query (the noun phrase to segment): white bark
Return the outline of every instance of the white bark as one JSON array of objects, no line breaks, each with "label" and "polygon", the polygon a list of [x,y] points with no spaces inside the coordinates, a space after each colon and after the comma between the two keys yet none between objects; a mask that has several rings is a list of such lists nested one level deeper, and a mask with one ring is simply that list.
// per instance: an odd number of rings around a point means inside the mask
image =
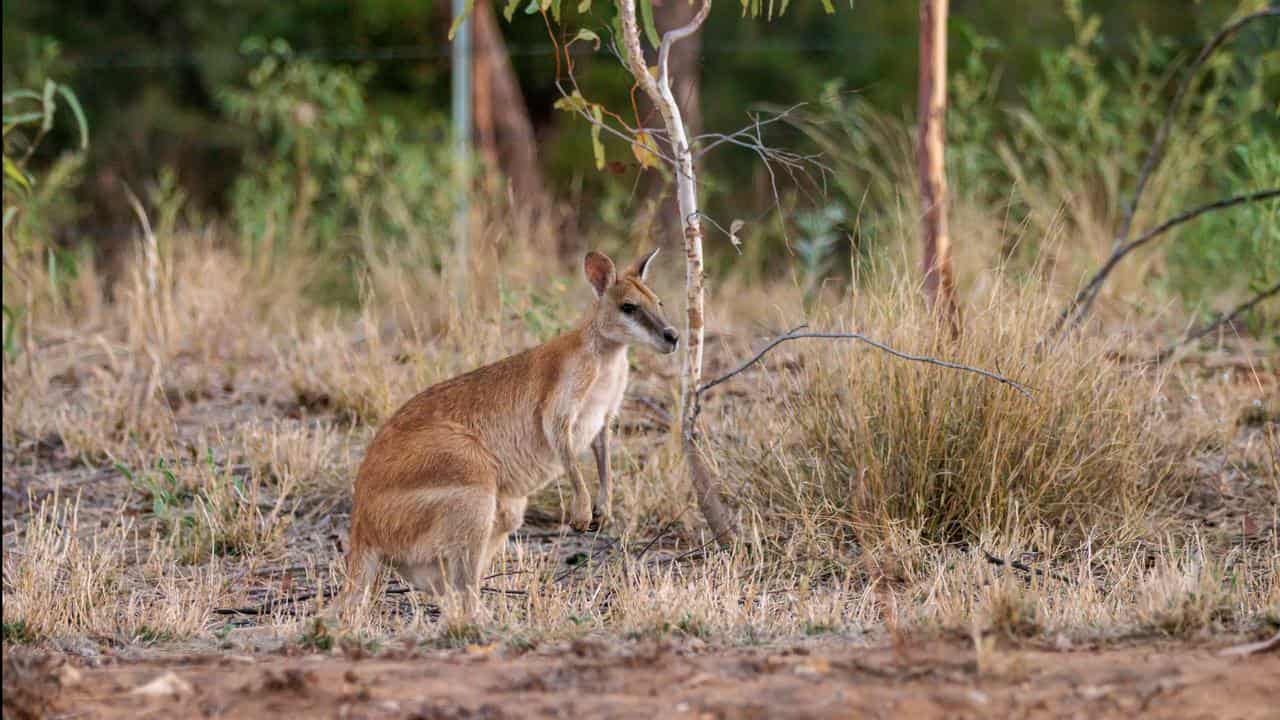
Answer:
[{"label": "white bark", "polygon": [[661,41],[656,77],[650,72],[642,50],[634,0],[619,0],[626,60],[633,77],[660,112],[670,140],[686,261],[686,318],[685,347],[681,378],[681,421],[682,447],[700,507],[712,531],[722,544],[728,544],[734,534],[732,517],[721,499],[709,466],[698,449],[695,410],[696,392],[702,373],[704,328],[703,238],[698,207],[696,180],[691,149],[682,115],[670,83],[668,61],[672,45],[698,31],[710,12],[711,0],[703,0],[697,12],[687,25],[665,32]]}]

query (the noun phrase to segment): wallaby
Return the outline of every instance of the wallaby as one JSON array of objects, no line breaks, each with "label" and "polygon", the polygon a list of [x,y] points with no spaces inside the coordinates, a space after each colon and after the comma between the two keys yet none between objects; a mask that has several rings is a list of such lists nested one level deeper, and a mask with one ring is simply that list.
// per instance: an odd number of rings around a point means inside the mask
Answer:
[{"label": "wallaby", "polygon": [[594,515],[589,492],[575,460],[590,444],[600,480],[594,508],[599,521],[608,522],[611,504],[610,425],[619,408],[628,379],[627,346],[640,343],[666,355],[675,352],[680,337],[663,315],[661,301],[645,283],[656,249],[618,275],[612,260],[600,251],[585,255],[584,272],[597,298],[577,327],[543,344],[425,389],[406,403],[376,432],[354,482],[346,593],[348,603],[372,584],[384,562],[394,567],[418,588],[437,595],[451,591],[461,592],[465,615],[474,614],[482,575],[496,552],[522,523],[528,496],[551,480],[557,468],[564,468],[573,487],[569,524],[579,531],[587,529]]}]

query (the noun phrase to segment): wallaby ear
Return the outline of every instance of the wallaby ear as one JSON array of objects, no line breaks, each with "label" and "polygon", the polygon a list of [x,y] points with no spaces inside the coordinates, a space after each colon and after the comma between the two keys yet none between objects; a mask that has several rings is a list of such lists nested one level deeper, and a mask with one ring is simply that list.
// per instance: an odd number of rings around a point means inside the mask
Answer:
[{"label": "wallaby ear", "polygon": [[615,266],[612,260],[606,254],[596,251],[591,251],[584,258],[584,272],[597,297],[602,296],[608,288],[614,284],[617,278]]},{"label": "wallaby ear", "polygon": [[626,274],[631,276],[638,277],[643,281],[647,281],[647,274],[652,260],[658,253],[661,248],[656,248],[634,261],[627,269]]}]

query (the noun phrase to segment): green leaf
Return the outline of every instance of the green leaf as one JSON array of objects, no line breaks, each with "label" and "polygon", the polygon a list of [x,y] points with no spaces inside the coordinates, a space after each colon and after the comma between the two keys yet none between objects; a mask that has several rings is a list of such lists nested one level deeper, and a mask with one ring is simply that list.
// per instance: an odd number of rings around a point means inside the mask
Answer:
[{"label": "green leaf", "polygon": [[47,272],[49,285],[56,295],[58,289],[59,280],[58,273],[58,264],[56,255],[51,247],[47,252]]},{"label": "green leaf", "polygon": [[465,20],[472,14],[474,6],[474,0],[467,0],[462,13],[455,17],[448,33],[448,40],[452,41],[457,31]]},{"label": "green leaf", "polygon": [[508,22],[512,21],[515,12],[521,0],[508,0],[508,1],[503,10],[503,15]]},{"label": "green leaf", "polygon": [[82,108],[74,92],[68,87],[64,85],[58,85],[58,92],[63,98],[72,112],[76,120],[81,140],[80,145],[81,150],[87,149],[89,144],[89,133],[87,120]]},{"label": "green leaf", "polygon": [[577,34],[568,44],[581,40],[589,41],[593,43],[593,47],[595,50],[599,50],[601,45],[601,39],[598,34],[588,29],[583,28],[579,30]]},{"label": "green leaf", "polygon": [[595,121],[592,125],[591,132],[593,149],[597,170],[603,170],[605,166],[605,149],[601,139],[601,130],[603,122],[603,115],[601,107],[598,103],[591,106],[591,111]]},{"label": "green leaf", "polygon": [[[4,328],[3,344],[4,352],[11,357],[15,357],[20,349],[16,342],[16,331],[22,313],[14,310],[7,304],[2,306],[3,314],[4,318],[7,322]],[[9,211],[15,210],[15,208],[11,208],[6,213],[6,225]],[[19,308],[20,312],[24,308]]]},{"label": "green leaf", "polygon": [[824,10],[827,14],[835,14],[835,9],[831,0],[821,0],[822,5]]},{"label": "green leaf", "polygon": [[31,188],[31,184],[30,180],[24,171],[9,157],[5,156],[3,162],[5,177],[9,179],[20,187],[23,191],[30,192]]},{"label": "green leaf", "polygon": [[7,115],[3,116],[4,131],[6,135],[15,126],[29,123],[43,119],[43,113],[37,112],[28,112],[17,115]]},{"label": "green leaf", "polygon": [[587,109],[592,106],[584,98],[579,91],[575,90],[571,95],[561,97],[553,103],[553,108],[576,113]]},{"label": "green leaf", "polygon": [[42,133],[48,132],[52,128],[55,110],[54,97],[57,85],[51,80],[46,80],[43,91],[42,102],[44,112],[44,116],[41,128]]},{"label": "green leaf", "polygon": [[661,39],[657,31],[654,20],[652,0],[641,0],[640,4],[641,10],[641,15],[644,31],[650,43],[654,48],[658,48],[661,43]]},{"label": "green leaf", "polygon": [[115,469],[125,476],[131,484],[136,482],[133,472],[126,466],[121,463],[117,462],[114,465]]},{"label": "green leaf", "polygon": [[577,6],[577,10],[579,14],[585,14],[590,12],[592,5],[592,0],[581,0]]},{"label": "green leaf", "polygon": [[539,0],[530,0],[529,4],[525,7],[525,14],[530,15],[538,14],[540,11],[540,4]]},{"label": "green leaf", "polygon": [[41,96],[37,93],[31,90],[23,89],[12,91],[3,94],[3,103],[7,105],[20,99],[28,99],[37,101],[41,101]]},{"label": "green leaf", "polygon": [[615,2],[611,4],[614,9],[609,21],[614,38],[620,38],[624,37],[621,20],[622,16],[619,4]]}]

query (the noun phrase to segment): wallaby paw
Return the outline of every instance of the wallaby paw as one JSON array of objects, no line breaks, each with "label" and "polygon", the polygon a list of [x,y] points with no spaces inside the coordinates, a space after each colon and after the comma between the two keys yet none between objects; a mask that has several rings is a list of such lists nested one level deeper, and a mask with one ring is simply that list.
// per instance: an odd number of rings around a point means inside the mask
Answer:
[{"label": "wallaby paw", "polygon": [[593,508],[592,517],[589,530],[598,530],[607,526],[611,525],[613,521],[611,511],[598,507]]},{"label": "wallaby paw", "polygon": [[575,498],[570,507],[570,517],[569,524],[575,530],[580,532],[587,531],[592,522],[592,506],[590,498]]}]

